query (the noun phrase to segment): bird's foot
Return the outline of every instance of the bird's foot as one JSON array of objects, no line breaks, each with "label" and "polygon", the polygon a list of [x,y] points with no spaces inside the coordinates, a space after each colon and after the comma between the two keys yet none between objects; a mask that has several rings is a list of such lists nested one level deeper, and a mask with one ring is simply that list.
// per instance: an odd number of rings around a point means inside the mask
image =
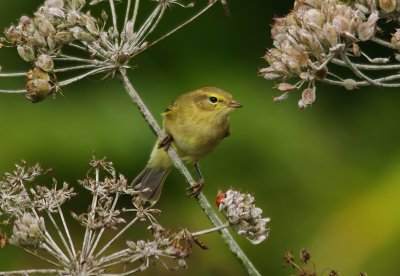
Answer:
[{"label": "bird's foot", "polygon": [[170,135],[169,135],[165,137],[158,143],[158,149],[163,148],[166,150],[168,150],[173,140],[173,137]]},{"label": "bird's foot", "polygon": [[200,179],[195,185],[191,187],[186,189],[187,191],[187,196],[192,197],[197,197],[200,193],[204,185],[204,180],[202,179]]}]

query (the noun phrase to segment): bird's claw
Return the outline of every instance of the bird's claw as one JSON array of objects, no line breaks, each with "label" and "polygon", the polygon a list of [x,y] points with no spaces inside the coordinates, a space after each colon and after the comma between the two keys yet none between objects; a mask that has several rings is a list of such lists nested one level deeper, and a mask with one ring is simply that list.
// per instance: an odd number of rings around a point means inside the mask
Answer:
[{"label": "bird's claw", "polygon": [[197,197],[200,193],[204,185],[204,180],[202,179],[200,179],[195,185],[186,189],[187,191],[187,196],[192,197]]},{"label": "bird's claw", "polygon": [[158,149],[163,148],[166,150],[168,150],[173,140],[173,137],[170,135],[169,135],[165,137],[158,143]]}]

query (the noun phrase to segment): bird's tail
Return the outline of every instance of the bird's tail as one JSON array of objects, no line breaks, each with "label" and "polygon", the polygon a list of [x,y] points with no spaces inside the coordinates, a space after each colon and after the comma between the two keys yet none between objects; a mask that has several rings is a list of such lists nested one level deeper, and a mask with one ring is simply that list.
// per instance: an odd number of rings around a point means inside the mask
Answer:
[{"label": "bird's tail", "polygon": [[167,169],[146,167],[134,180],[132,184],[134,186],[140,185],[140,195],[143,200],[148,201],[152,204],[158,201],[164,183],[171,170],[170,168]]}]

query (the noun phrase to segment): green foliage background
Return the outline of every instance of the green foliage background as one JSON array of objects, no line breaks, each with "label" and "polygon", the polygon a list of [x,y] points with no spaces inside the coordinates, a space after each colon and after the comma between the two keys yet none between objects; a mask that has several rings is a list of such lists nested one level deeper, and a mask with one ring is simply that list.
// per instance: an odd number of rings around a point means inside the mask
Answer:
[{"label": "green foliage background", "polygon": [[[219,5],[190,25],[146,52],[134,61],[135,68],[129,74],[135,86],[156,116],[178,95],[203,86],[217,86],[231,92],[246,107],[233,113],[231,136],[200,163],[206,178],[205,194],[213,201],[218,190],[233,186],[254,193],[258,204],[271,219],[271,236],[265,243],[254,247],[241,237],[235,236],[263,275],[291,275],[291,268],[284,268],[282,257],[287,249],[297,252],[304,247],[310,251],[319,271],[335,267],[342,275],[355,275],[362,270],[371,275],[399,275],[400,243],[400,156],[399,145],[400,131],[398,126],[400,95],[399,91],[373,88],[348,92],[341,88],[318,85],[317,100],[312,108],[302,111],[296,108],[300,93],[294,92],[288,101],[277,104],[272,103],[272,96],[278,93],[272,89],[274,83],[257,77],[257,69],[266,65],[261,57],[272,44],[270,37],[270,24],[274,16],[283,16],[292,8],[293,1],[230,0],[231,16],[226,17]],[[28,102],[20,95],[0,95],[0,172],[8,171],[22,158],[30,162],[38,161],[45,167],[53,167],[55,178],[76,184],[76,179],[84,177],[93,150],[100,157],[105,156],[114,161],[116,168],[131,180],[144,166],[155,139],[117,80],[100,81],[100,77],[94,77],[63,89],[65,96],[35,104]],[[175,171],[169,178],[158,206],[163,212],[159,220],[166,228],[175,229],[186,227],[194,231],[208,227],[209,223],[194,201],[185,197],[186,182]],[[201,239],[211,248],[207,251],[196,248],[188,263],[190,269],[177,273],[181,275],[246,275],[244,271],[227,249],[217,234],[212,234]],[[24,14],[31,14],[42,1],[36,0],[0,1],[0,27],[5,27]],[[10,247],[0,251],[0,271],[31,266],[37,261]],[[0,61],[5,72],[27,70],[28,65],[19,58],[15,49],[0,49]],[[161,29],[167,29],[177,20],[189,15],[190,11],[176,11],[174,7],[164,19]],[[0,80],[0,87],[23,87],[23,80]],[[158,266],[148,270],[147,275],[173,275]],[[130,232],[132,240],[145,237],[145,231]],[[79,234],[79,227],[73,230],[75,235]]]}]

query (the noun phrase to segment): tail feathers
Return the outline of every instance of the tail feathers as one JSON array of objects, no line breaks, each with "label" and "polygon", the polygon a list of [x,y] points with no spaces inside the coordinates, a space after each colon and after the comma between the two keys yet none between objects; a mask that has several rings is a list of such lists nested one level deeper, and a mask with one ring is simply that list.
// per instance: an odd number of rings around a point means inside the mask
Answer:
[{"label": "tail feathers", "polygon": [[140,195],[143,199],[152,203],[153,205],[159,199],[163,185],[171,169],[167,169],[151,168],[146,167],[136,178],[133,182],[132,186],[140,185]]}]

